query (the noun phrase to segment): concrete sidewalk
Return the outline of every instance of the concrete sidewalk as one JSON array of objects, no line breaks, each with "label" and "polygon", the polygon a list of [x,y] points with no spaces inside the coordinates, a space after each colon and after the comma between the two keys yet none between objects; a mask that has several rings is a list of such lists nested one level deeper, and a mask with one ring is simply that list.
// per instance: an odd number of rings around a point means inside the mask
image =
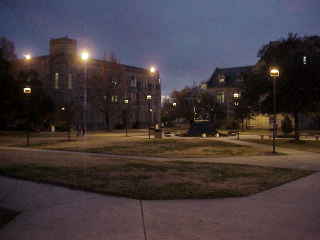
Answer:
[{"label": "concrete sidewalk", "polygon": [[285,148],[281,148],[281,151],[286,152],[286,155],[277,155],[275,156],[270,153],[270,147],[262,144],[249,143],[244,141],[240,141],[229,139],[224,139],[223,141],[245,145],[259,145],[258,147],[264,148],[267,147],[266,151],[267,155],[253,156],[228,157],[194,158],[167,158],[159,157],[137,156],[118,155],[98,153],[92,153],[78,152],[54,150],[35,149],[29,148],[7,147],[0,146],[0,153],[3,161],[14,158],[19,159],[25,158],[32,159],[34,158],[39,159],[45,159],[55,161],[56,158],[65,159],[66,163],[70,160],[75,160],[90,161],[108,159],[112,158],[117,159],[148,160],[146,161],[183,161],[206,162],[226,163],[245,164],[263,166],[304,169],[320,171],[320,154],[316,153],[298,151]]},{"label": "concrete sidewalk", "polygon": [[4,207],[23,211],[18,217],[0,230],[0,239],[7,240],[52,240],[56,239],[63,240],[98,240],[102,239],[115,240],[121,239],[140,240],[175,240],[179,239],[188,240],[225,240],[229,239],[246,240],[281,240],[285,239],[296,240],[320,240],[320,172],[316,174],[250,197],[209,200],[142,201],[107,196],[91,193],[66,189],[66,188],[0,177],[0,205]]},{"label": "concrete sidewalk", "polygon": [[[107,196],[64,188],[50,185],[0,177],[0,206],[22,212],[17,218],[0,230],[0,239],[9,240],[78,239],[88,239],[93,240],[108,239],[177,240],[216,239],[221,240],[234,239],[257,240],[282,239],[299,240],[320,239],[320,172],[310,176],[250,197],[209,200],[142,201]],[[320,170],[320,154],[300,152],[299,154],[292,153],[282,156],[271,156],[185,159],[144,158],[136,157],[140,159],[156,161],[168,161],[172,160],[233,163],[280,167]],[[94,154],[71,152],[0,147],[1,160],[12,159],[31,158],[54,160],[62,157],[65,161],[77,159],[101,160],[119,156],[104,154]]]}]

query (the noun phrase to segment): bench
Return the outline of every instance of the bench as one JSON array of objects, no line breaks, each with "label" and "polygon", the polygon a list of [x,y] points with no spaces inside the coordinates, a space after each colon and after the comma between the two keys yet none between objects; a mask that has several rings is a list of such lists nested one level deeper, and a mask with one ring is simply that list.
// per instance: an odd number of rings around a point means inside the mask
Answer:
[{"label": "bench", "polygon": [[260,135],[260,140],[264,140],[264,137],[269,137],[269,139],[272,139],[272,135]]},{"label": "bench", "polygon": [[[300,137],[309,137],[313,138],[314,137],[316,141],[319,141],[320,140],[320,136],[318,135],[300,135]],[[269,137],[269,139],[272,139],[272,135],[260,135],[260,140],[264,140],[264,137]]]}]

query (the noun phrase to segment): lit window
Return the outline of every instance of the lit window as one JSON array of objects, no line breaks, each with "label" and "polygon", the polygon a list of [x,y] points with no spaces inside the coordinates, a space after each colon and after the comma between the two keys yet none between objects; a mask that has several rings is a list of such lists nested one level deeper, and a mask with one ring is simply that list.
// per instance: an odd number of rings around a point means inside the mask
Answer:
[{"label": "lit window", "polygon": [[113,77],[112,76],[111,84],[112,82],[112,87],[115,88],[117,88],[119,85],[119,80],[117,78]]},{"label": "lit window", "polygon": [[225,76],[222,74],[221,73],[218,77],[218,79],[220,83],[224,83],[225,81]]},{"label": "lit window", "polygon": [[201,89],[207,89],[207,84],[203,83],[202,85],[201,83]]},{"label": "lit window", "polygon": [[218,92],[217,95],[217,102],[221,104],[224,103],[224,92]]},{"label": "lit window", "polygon": [[69,73],[68,76],[68,89],[72,89],[72,73]]},{"label": "lit window", "polygon": [[54,88],[57,89],[59,88],[59,73],[55,73],[54,78]]},{"label": "lit window", "polygon": [[234,98],[236,99],[240,98],[240,93],[238,92],[234,92],[233,95]]},{"label": "lit window", "polygon": [[233,103],[235,104],[233,105],[238,106],[239,104],[239,102],[237,101]]},{"label": "lit window", "polygon": [[307,63],[307,57],[305,56],[303,56],[303,64],[306,65]]},{"label": "lit window", "polygon": [[112,103],[117,103],[118,101],[118,96],[112,96],[111,99]]}]

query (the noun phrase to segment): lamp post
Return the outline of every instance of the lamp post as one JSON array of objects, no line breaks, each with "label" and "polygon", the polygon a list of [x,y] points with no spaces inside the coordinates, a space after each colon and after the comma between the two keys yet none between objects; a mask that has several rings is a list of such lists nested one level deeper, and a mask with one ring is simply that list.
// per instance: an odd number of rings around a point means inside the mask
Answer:
[{"label": "lamp post", "polygon": [[125,114],[125,125],[126,133],[126,137],[128,137],[128,107],[129,101],[128,99],[124,99],[124,104],[126,105]]},{"label": "lamp post", "polygon": [[[30,144],[30,107],[30,99],[32,91],[31,87],[27,85],[23,89],[23,91],[27,99],[27,108],[28,113],[27,116],[27,132],[26,136],[27,146],[31,145]],[[31,53],[30,55],[29,53],[24,55],[24,59],[27,66],[26,65],[27,73],[27,77],[26,81],[29,85],[30,81],[30,62],[32,58]]]},{"label": "lamp post", "polygon": [[64,105],[63,107],[62,105],[60,109],[63,115],[63,117],[66,121],[68,130],[67,129],[68,134],[67,132],[67,137],[68,141],[71,141],[71,128],[70,113],[70,107],[69,105],[68,110]]},{"label": "lamp post", "polygon": [[148,102],[148,113],[149,111],[148,115],[149,113],[148,129],[148,135],[149,139],[151,138],[150,134],[151,120],[151,113],[152,115],[151,103],[152,97],[149,93],[146,98]]},{"label": "lamp post", "polygon": [[279,76],[280,75],[279,70],[278,68],[274,67],[273,66],[270,70],[270,77],[272,78],[273,82],[273,149],[272,153],[276,153],[276,146],[275,142],[276,132],[276,80]]},{"label": "lamp post", "polygon": [[27,126],[26,141],[26,145],[29,146],[30,144],[30,99],[32,91],[30,86],[25,86],[23,89],[23,91],[27,99],[27,106],[28,110],[27,119]]},{"label": "lamp post", "polygon": [[[236,111],[238,110],[239,104],[240,93],[238,92],[234,92],[233,94],[234,102],[234,106]],[[236,123],[239,126],[234,126],[237,128],[236,134],[237,138],[237,140],[240,140],[240,131],[239,127],[240,127],[239,122],[238,120]]]},{"label": "lamp post", "polygon": [[87,64],[90,57],[89,52],[85,51],[84,50],[81,54],[81,60],[83,61],[84,65],[84,85],[83,83],[84,89],[83,106],[83,110],[82,115],[83,113],[82,120],[83,120],[82,125],[83,123],[82,129],[82,133],[84,136],[87,130],[87,79],[88,75],[87,70]]}]

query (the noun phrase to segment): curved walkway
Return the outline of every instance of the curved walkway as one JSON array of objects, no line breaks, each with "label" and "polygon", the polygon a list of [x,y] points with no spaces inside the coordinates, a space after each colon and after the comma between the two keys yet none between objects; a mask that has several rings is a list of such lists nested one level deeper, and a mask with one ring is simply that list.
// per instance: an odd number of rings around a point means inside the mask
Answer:
[{"label": "curved walkway", "polygon": [[13,156],[17,158],[24,158],[27,152],[28,158],[40,158],[51,159],[62,158],[68,161],[68,159],[88,159],[92,160],[97,159],[111,158],[140,160],[157,161],[185,161],[206,162],[229,163],[246,164],[264,166],[290,168],[297,168],[320,171],[320,154],[295,150],[286,148],[277,148],[278,153],[284,153],[279,155],[274,155],[271,153],[272,147],[268,145],[253,143],[229,138],[209,139],[207,140],[216,141],[216,140],[220,141],[259,148],[263,150],[267,155],[251,156],[213,157],[209,158],[204,157],[198,158],[167,158],[159,157],[137,156],[119,155],[99,153],[92,153],[68,151],[38,149],[13,147],[4,147],[0,146],[0,153],[3,159]]},{"label": "curved walkway", "polygon": [[[0,205],[4,207],[23,211],[18,217],[0,230],[0,239],[9,240],[49,240],[53,239],[66,240],[98,240],[102,239],[119,240],[127,239],[136,240],[175,240],[179,239],[188,240],[210,240],[214,239],[223,240],[231,239],[244,240],[281,240],[285,239],[302,240],[313,240],[320,239],[320,172],[310,176],[249,197],[207,200],[142,201],[101,195],[54,186],[7,178],[0,176]],[[320,170],[320,154],[305,153],[300,152],[286,155],[247,157],[217,158],[198,158],[193,161],[216,162],[226,162],[281,167],[287,167]],[[72,159],[97,159],[114,157],[123,158],[129,157],[111,155],[17,148],[8,148],[0,147],[1,159],[12,158],[34,158],[45,157],[53,160],[57,158]],[[142,159],[158,161],[177,160],[187,160],[180,159],[146,158],[136,157]],[[237,144],[248,144],[237,140]],[[230,139],[224,141],[236,141]]]},{"label": "curved walkway", "polygon": [[302,240],[315,240],[320,239],[320,172],[313,175],[249,197],[208,200],[143,201],[113,197],[67,189],[60,187],[17,180],[0,177],[0,190],[9,194],[1,198],[0,206],[23,211],[18,217],[0,230],[0,239],[9,240],[88,240],[120,240],[124,239],[139,240],[175,240],[179,239],[184,240],[225,240],[229,239],[246,240],[281,240],[285,239]]}]

